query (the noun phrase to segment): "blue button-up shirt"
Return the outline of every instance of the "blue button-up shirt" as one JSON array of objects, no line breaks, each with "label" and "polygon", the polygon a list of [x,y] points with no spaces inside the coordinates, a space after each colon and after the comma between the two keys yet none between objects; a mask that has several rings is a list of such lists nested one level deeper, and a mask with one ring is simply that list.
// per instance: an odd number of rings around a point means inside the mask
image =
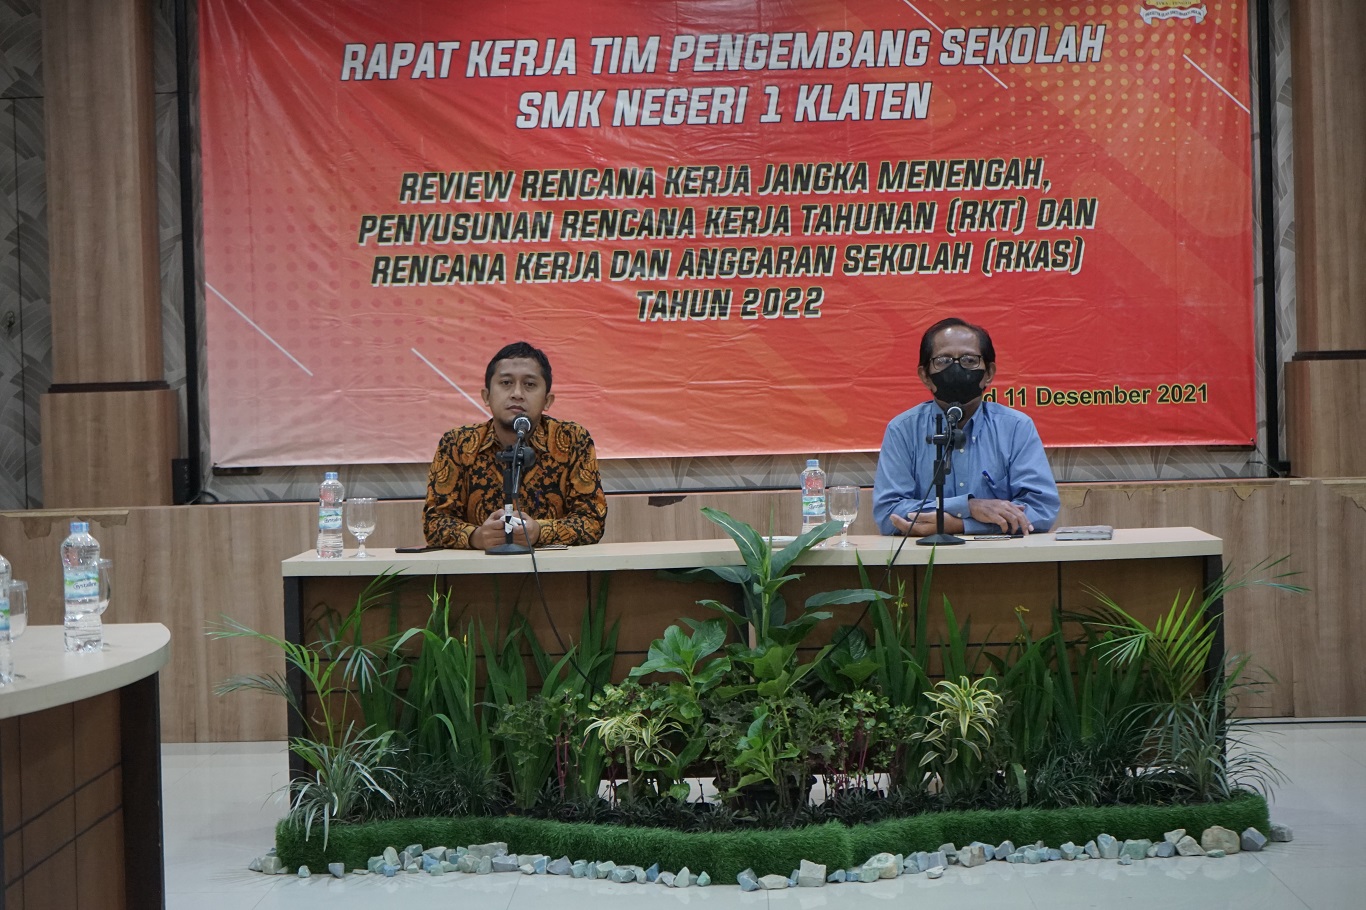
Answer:
[{"label": "blue button-up shirt", "polygon": [[[1033,421],[1022,412],[985,400],[964,427],[965,443],[952,453],[952,469],[944,482],[945,512],[963,518],[966,533],[1000,532],[999,526],[983,524],[970,516],[968,502],[972,497],[1007,500],[1023,506],[1035,531],[1049,531],[1056,520],[1060,503],[1057,486]],[[943,412],[930,400],[898,415],[888,425],[880,451],[873,494],[874,517],[882,534],[897,533],[889,518],[893,514],[934,514],[936,507],[933,470],[936,447],[925,440],[935,432],[935,415]]]}]

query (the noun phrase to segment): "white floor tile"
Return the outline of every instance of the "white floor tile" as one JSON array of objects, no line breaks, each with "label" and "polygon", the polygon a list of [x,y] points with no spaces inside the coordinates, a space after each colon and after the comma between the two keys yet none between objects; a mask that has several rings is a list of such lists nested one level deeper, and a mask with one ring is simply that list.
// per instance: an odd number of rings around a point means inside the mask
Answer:
[{"label": "white floor tile", "polygon": [[465,910],[507,910],[518,885],[513,875],[483,876],[454,875],[437,877],[414,874],[401,874],[393,878],[351,875],[339,880],[327,875],[301,880],[296,877],[282,876],[278,886],[266,893],[257,906],[258,910],[346,910],[350,908],[401,908],[405,910],[450,910],[453,906]]},{"label": "white floor tile", "polygon": [[255,910],[262,899],[264,893],[167,893],[167,910]]},{"label": "white floor tile", "polygon": [[552,902],[556,910],[634,910],[647,900],[658,910],[680,907],[732,910],[857,910],[879,904],[1061,910],[1087,907],[1240,908],[1336,910],[1364,904],[1366,869],[1358,846],[1366,840],[1366,723],[1266,725],[1254,728],[1255,747],[1266,751],[1291,780],[1272,796],[1272,818],[1295,829],[1294,843],[1269,845],[1265,852],[1217,859],[1147,860],[1125,868],[1107,860],[1027,866],[992,863],[971,871],[952,866],[938,882],[916,875],[873,884],[748,893],[731,886],[679,890],[540,876],[351,876],[339,881],[323,873],[303,881],[292,875],[269,877],[246,871],[246,863],[272,846],[274,827],[287,805],[270,795],[287,780],[287,756],[283,743],[169,744],[162,749],[169,910],[308,910],[313,907],[341,910],[394,906],[407,910],[457,906],[464,910],[542,910]]},{"label": "white floor tile", "polygon": [[655,884],[618,885],[604,880],[593,881],[543,876],[523,876],[509,906],[510,910],[540,910],[553,901],[557,910],[633,910],[648,902],[653,910],[684,907],[759,910],[770,906],[770,894],[766,892],[741,892],[736,886],[715,886],[704,888],[669,889]]},{"label": "white floor tile", "polygon": [[1111,861],[1090,861],[1082,865],[1053,863],[1038,867],[1044,874],[1027,879],[1024,886],[1038,906],[1058,910],[1116,905],[1211,910],[1228,907],[1243,910],[1297,910],[1303,906],[1297,897],[1252,856],[1237,855],[1220,859],[1184,858],[1143,860],[1126,867]]},{"label": "white floor tile", "polygon": [[1297,867],[1287,866],[1277,868],[1273,875],[1310,910],[1344,910],[1348,908],[1359,907],[1366,901],[1366,869],[1359,862],[1330,868]]}]

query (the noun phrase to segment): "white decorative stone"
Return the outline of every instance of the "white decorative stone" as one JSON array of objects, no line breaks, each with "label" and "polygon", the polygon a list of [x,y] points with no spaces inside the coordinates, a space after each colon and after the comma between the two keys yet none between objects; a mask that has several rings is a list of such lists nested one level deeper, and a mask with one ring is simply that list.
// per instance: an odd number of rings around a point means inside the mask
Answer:
[{"label": "white decorative stone", "polygon": [[1227,855],[1232,855],[1241,851],[1240,837],[1230,829],[1215,825],[1208,828],[1201,835],[1200,844],[1207,854],[1213,850],[1221,850]]},{"label": "white decorative stone", "polygon": [[1194,838],[1189,835],[1185,835],[1180,839],[1176,845],[1176,851],[1181,856],[1203,856],[1206,852]]},{"label": "white decorative stone", "polygon": [[1153,845],[1151,841],[1146,839],[1129,839],[1125,840],[1121,848],[1121,856],[1126,856],[1134,860],[1139,860],[1147,858],[1147,852]]},{"label": "white decorative stone", "polygon": [[825,865],[802,859],[798,870],[797,883],[798,887],[823,887],[826,883],[827,870]]},{"label": "white decorative stone", "polygon": [[877,870],[878,878],[888,879],[896,878],[900,871],[900,867],[894,855],[889,853],[879,853],[870,858],[864,863],[864,867]]},{"label": "white decorative stone", "polygon": [[965,868],[971,868],[982,865],[987,861],[983,845],[973,844],[957,851],[957,862]]}]

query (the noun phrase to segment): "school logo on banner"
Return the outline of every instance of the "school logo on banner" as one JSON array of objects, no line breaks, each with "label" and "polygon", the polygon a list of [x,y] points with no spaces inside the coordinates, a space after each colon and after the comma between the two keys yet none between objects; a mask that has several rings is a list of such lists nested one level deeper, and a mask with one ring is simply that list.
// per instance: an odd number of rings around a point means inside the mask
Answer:
[{"label": "school logo on banner", "polygon": [[1185,19],[1195,19],[1197,24],[1202,24],[1207,14],[1206,5],[1200,0],[1145,0],[1139,13],[1145,23],[1151,25],[1156,21],[1176,18]]}]

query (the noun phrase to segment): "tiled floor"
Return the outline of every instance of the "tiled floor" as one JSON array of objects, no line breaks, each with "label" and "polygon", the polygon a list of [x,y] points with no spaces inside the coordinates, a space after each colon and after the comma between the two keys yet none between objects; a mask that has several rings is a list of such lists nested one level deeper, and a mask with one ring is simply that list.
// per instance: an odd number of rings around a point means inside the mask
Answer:
[{"label": "tiled floor", "polygon": [[271,846],[274,823],[284,811],[280,797],[271,794],[285,783],[286,761],[283,743],[172,745],[163,747],[168,905],[171,910],[290,910],[401,907],[405,910],[459,907],[463,910],[540,910],[551,900],[558,910],[623,910],[661,899],[669,906],[697,904],[711,909],[860,910],[873,902],[916,907],[991,908],[1038,908],[1044,910],[1130,906],[1149,908],[1240,908],[1310,908],[1336,910],[1366,905],[1366,723],[1260,724],[1256,729],[1259,743],[1292,779],[1273,796],[1273,820],[1294,828],[1295,842],[1222,859],[1189,858],[1145,861],[1126,867],[1107,861],[1030,866],[995,863],[969,870],[952,867],[938,882],[917,875],[871,884],[743,894],[734,886],[679,890],[537,876],[401,875],[396,878],[264,876],[246,871],[248,861]]}]

